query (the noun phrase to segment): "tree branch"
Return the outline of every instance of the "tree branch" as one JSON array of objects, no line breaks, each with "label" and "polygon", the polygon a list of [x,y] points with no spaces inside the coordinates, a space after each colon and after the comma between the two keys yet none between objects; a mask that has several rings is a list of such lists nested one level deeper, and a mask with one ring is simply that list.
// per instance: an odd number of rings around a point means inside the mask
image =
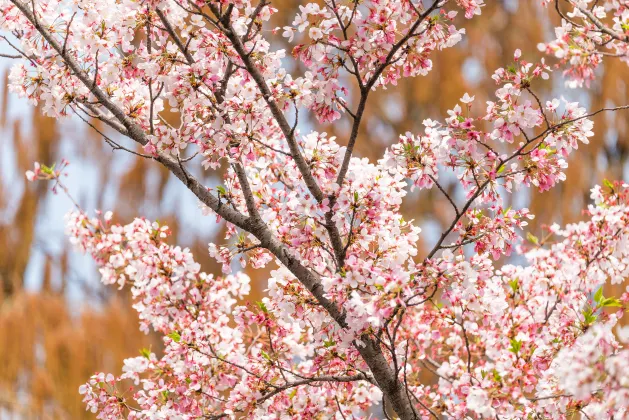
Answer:
[{"label": "tree branch", "polygon": [[179,49],[186,59],[189,65],[191,65],[196,62],[189,52],[184,44],[175,31],[173,27],[164,14],[163,11],[156,7],[156,12],[166,30],[173,40]]},{"label": "tree branch", "polygon": [[319,382],[334,382],[339,383],[352,382],[364,380],[372,384],[374,380],[363,374],[357,374],[359,375],[347,376],[323,376],[299,380],[275,387],[275,389],[257,400],[258,405],[259,404],[280,393],[292,388]]}]

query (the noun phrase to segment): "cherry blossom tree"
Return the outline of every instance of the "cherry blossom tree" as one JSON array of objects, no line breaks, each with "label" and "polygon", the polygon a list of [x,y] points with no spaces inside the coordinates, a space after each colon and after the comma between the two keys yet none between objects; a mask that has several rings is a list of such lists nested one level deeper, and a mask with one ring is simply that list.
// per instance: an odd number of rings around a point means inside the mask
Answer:
[{"label": "cherry blossom tree", "polygon": [[[118,135],[100,134],[115,149],[123,149],[164,165],[199,200],[202,211],[228,223],[229,243],[209,245],[209,254],[223,265],[220,276],[202,272],[189,250],[168,244],[169,228],[139,217],[127,225],[113,223],[111,211],[91,217],[79,207],[66,217],[67,233],[77,248],[94,256],[105,284],[130,287],[143,331],[155,330],[165,337],[162,357],[148,350],[125,361],[122,375],[95,373],[80,390],[88,408],[103,418],[364,418],[375,412],[401,418],[566,418],[578,414],[590,418],[623,418],[628,415],[629,328],[614,328],[629,300],[629,292],[617,297],[603,296],[601,285],[622,282],[629,272],[629,184],[608,181],[593,189],[585,222],[547,227],[545,237],[519,240],[532,214],[525,208],[505,208],[504,198],[519,189],[548,190],[564,180],[569,155],[593,135],[592,115],[629,108],[625,105],[590,111],[572,101],[540,97],[534,90],[559,66],[569,87],[590,82],[605,59],[629,60],[629,3],[625,0],[541,0],[539,10],[562,17],[556,40],[538,47],[559,60],[558,66],[528,62],[520,50],[492,76],[497,85],[495,100],[484,107],[466,92],[441,121],[425,120],[423,132],[400,134],[376,163],[352,155],[371,91],[394,88],[400,78],[422,76],[432,70],[431,56],[462,41],[466,20],[482,13],[483,0],[323,0],[302,5],[290,26],[273,28],[273,2],[240,0],[0,0],[4,41],[15,50],[10,87],[54,117],[77,116],[97,130],[96,119]],[[419,227],[401,217],[400,206],[408,191],[436,188],[447,197],[452,222],[425,257],[418,254]],[[248,301],[249,277],[233,269],[238,264],[260,268],[274,262],[278,265],[268,280],[267,297],[258,302]],[[351,135],[342,141],[303,127],[304,115],[311,115],[321,123],[351,123]],[[67,161],[56,168],[37,163],[27,179],[47,181],[69,194],[61,179]],[[204,185],[204,172],[223,165],[228,168],[219,186]],[[451,196],[441,184],[454,178],[462,194]],[[289,55],[272,42],[281,36],[293,45]],[[167,110],[179,116],[177,125],[163,117]],[[504,263],[512,253],[522,265]],[[121,144],[122,137],[140,146]]]}]

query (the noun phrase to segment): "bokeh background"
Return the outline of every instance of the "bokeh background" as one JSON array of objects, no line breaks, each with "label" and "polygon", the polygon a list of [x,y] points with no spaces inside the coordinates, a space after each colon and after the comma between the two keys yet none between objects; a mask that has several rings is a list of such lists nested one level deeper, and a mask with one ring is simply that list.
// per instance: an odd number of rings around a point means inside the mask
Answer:
[{"label": "bokeh background", "polygon": [[[98,273],[89,258],[73,251],[63,233],[63,216],[73,205],[64,195],[53,195],[45,183],[26,183],[24,173],[36,161],[50,164],[63,158],[70,160],[66,182],[71,193],[85,210],[114,210],[116,222],[127,223],[139,215],[168,224],[174,232],[173,242],[190,247],[206,271],[220,273],[220,268],[207,254],[207,242],[222,242],[224,226],[201,214],[195,198],[157,164],[111,148],[90,128],[76,120],[57,121],[41,116],[37,108],[9,93],[6,85],[10,61],[3,58],[0,62],[0,314],[0,419],[11,418],[71,419],[92,418],[92,414],[85,411],[77,388],[95,371],[119,372],[124,358],[135,356],[142,347],[159,351],[160,338],[138,332],[137,317],[127,292],[101,286]],[[476,105],[492,98],[496,86],[490,77],[494,70],[511,62],[514,50],[520,47],[527,62],[542,58],[535,45],[550,38],[558,18],[532,0],[493,0],[484,8],[482,16],[463,22],[468,32],[461,44],[433,56],[434,70],[426,77],[402,80],[398,87],[378,92],[370,98],[356,150],[358,154],[376,160],[401,132],[421,132],[423,118],[441,119],[466,91],[477,97]],[[588,202],[589,188],[605,179],[628,179],[628,113],[603,113],[594,117],[596,135],[570,159],[566,182],[543,194],[525,191],[513,197],[515,206],[528,206],[537,216],[529,228],[533,234],[539,234],[543,224],[577,221]],[[588,89],[565,90],[559,71],[544,85],[535,86],[539,97],[562,96],[578,101],[591,110],[629,103],[629,66],[612,60],[605,62],[596,81]],[[448,223],[445,198],[435,190],[410,194],[404,205],[405,218],[415,220],[423,229],[421,248],[428,249]],[[332,127],[317,127],[315,121],[303,121],[301,131],[317,128],[337,136],[342,144],[350,133],[348,119]],[[272,1],[279,11],[273,24],[281,26],[294,17],[297,2],[290,0]],[[267,271],[251,271],[257,301],[264,292]],[[205,174],[208,185],[217,183],[221,174]],[[626,286],[622,284],[604,295],[619,295]],[[445,187],[456,197],[458,192],[454,183]]]}]

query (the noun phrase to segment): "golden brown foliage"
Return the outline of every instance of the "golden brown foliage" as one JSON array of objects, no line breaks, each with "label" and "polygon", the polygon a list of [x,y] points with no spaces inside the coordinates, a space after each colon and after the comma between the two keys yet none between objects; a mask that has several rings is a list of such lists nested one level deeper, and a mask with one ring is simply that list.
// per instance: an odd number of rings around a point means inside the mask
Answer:
[{"label": "golden brown foliage", "polygon": [[138,350],[145,347],[156,349],[158,344],[155,338],[137,333],[137,314],[130,306],[129,302],[119,298],[112,298],[103,307],[96,310],[87,309],[77,314],[72,314],[63,295],[47,292],[32,294],[19,291],[0,305],[0,358],[2,365],[0,372],[0,407],[4,407],[15,413],[19,413],[25,418],[40,418],[71,419],[90,418],[78,394],[78,387],[97,370],[119,372],[122,366],[122,359],[138,355]]}]

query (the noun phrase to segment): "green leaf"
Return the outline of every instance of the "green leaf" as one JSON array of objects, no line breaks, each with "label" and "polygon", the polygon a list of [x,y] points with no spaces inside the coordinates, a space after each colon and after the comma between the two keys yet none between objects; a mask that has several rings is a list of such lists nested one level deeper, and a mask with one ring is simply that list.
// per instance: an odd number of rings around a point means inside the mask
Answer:
[{"label": "green leaf", "polygon": [[294,398],[297,392],[297,388],[294,388],[289,395],[289,398],[292,399]]},{"label": "green leaf", "polygon": [[324,340],[324,344],[325,348],[328,348],[334,346],[336,344],[334,340],[330,339],[328,340]]},{"label": "green leaf", "polygon": [[621,307],[623,306],[619,299],[615,298],[605,298],[600,304],[601,306],[606,307]]},{"label": "green leaf", "polygon": [[511,346],[508,350],[517,355],[521,349],[522,345],[522,341],[514,339],[511,339],[510,342]]},{"label": "green leaf", "polygon": [[49,167],[43,164],[40,165],[40,170],[45,173],[48,174],[52,174],[54,168],[54,164],[53,167]]},{"label": "green leaf", "polygon": [[257,300],[256,304],[264,313],[268,313],[268,310],[264,302],[258,301]]},{"label": "green leaf", "polygon": [[167,336],[177,343],[178,343],[181,341],[181,337],[179,333],[175,331],[172,332],[167,335]]},{"label": "green leaf", "polygon": [[354,194],[354,202],[358,202],[359,198],[358,192],[355,191]]},{"label": "green leaf", "polygon": [[596,303],[598,307],[621,307],[623,306],[619,299],[611,297],[604,297],[601,286],[596,292],[593,299]]},{"label": "green leaf", "polygon": [[611,190],[614,191],[614,184],[610,181],[608,179],[604,179],[603,182],[603,184]]},{"label": "green leaf", "polygon": [[224,187],[219,185],[219,186],[216,187],[216,188],[220,195],[226,195],[226,191]]},{"label": "green leaf", "polygon": [[517,278],[514,279],[509,281],[508,283],[514,294],[516,293],[519,287],[519,279]]},{"label": "green leaf", "polygon": [[143,348],[141,349],[140,350],[140,354],[144,357],[148,359],[150,358],[150,354],[151,354],[150,350],[146,349],[147,348]]},{"label": "green leaf", "polygon": [[506,167],[504,164],[502,165],[501,165],[497,171],[497,174],[499,174],[505,171]]},{"label": "green leaf", "polygon": [[536,245],[539,245],[539,240],[536,236],[529,232],[527,232],[527,240],[532,243]]},{"label": "green leaf", "polygon": [[600,303],[604,298],[602,292],[602,287],[600,287],[596,292],[593,298],[595,302],[600,304]]},{"label": "green leaf", "polygon": [[598,316],[594,314],[594,312],[590,306],[582,311],[582,314],[584,318],[584,324],[586,325],[590,325],[594,323],[597,320]]},{"label": "green leaf", "polygon": [[271,359],[269,355],[263,350],[261,350],[261,353],[262,357],[269,361],[271,361]]}]

